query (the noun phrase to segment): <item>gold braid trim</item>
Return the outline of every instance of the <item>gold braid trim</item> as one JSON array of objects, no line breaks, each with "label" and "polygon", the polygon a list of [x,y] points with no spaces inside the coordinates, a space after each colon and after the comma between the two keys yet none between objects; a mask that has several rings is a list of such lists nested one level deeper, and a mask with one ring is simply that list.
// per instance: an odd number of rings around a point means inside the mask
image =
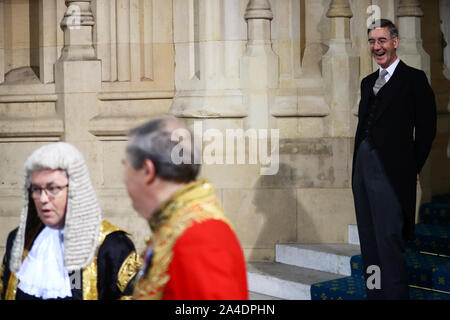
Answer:
[{"label": "gold braid trim", "polygon": [[165,218],[158,217],[158,221],[164,221],[164,225],[159,225],[157,230],[153,234],[152,238],[148,244],[154,248],[150,269],[145,277],[138,280],[134,293],[134,299],[155,300],[162,299],[165,286],[169,280],[168,268],[173,256],[173,248],[178,238],[190,227],[195,223],[200,223],[211,219],[223,221],[233,229],[231,224],[225,215],[215,195],[212,185],[204,181],[199,181],[190,184],[183,188],[184,192],[179,192],[172,198],[171,202],[165,205],[162,212],[157,212]]},{"label": "gold braid trim", "polygon": [[6,293],[5,300],[15,300],[16,294],[17,293],[18,279],[16,278],[14,273],[11,273],[8,283],[8,288]]},{"label": "gold braid trim", "polygon": [[119,228],[108,221],[103,219],[100,229],[99,242],[96,252],[92,261],[87,267],[83,269],[82,280],[83,283],[82,288],[83,296],[83,300],[98,300],[97,275],[98,277],[97,266],[97,259],[99,247],[101,246],[107,235],[113,232],[118,231],[124,231]]},{"label": "gold braid trim", "polygon": [[[10,277],[8,281],[8,284],[5,296],[5,300],[15,300],[17,291],[18,282],[19,282],[15,275],[15,273],[11,272],[10,275]],[[25,248],[23,254],[22,258],[22,262],[23,262],[28,254],[29,250]]]},{"label": "gold braid trim", "polygon": [[3,290],[3,281],[5,265],[7,263],[6,259],[4,260],[5,264],[3,263],[2,263],[0,271],[0,300],[2,300]]},{"label": "gold braid trim", "polygon": [[136,251],[132,251],[129,255],[124,261],[121,266],[118,273],[117,285],[119,289],[123,294],[128,284],[142,266],[142,262],[141,258],[137,255]]},{"label": "gold braid trim", "polygon": [[[97,258],[98,250],[101,245],[105,239],[107,235],[113,232],[118,231],[124,231],[106,220],[103,220],[101,226],[99,236],[99,243],[93,260],[87,267],[82,270],[83,274],[82,279],[83,285],[82,283],[83,300],[98,300],[97,275]],[[5,298],[7,300],[15,300],[16,294],[17,293],[18,279],[16,278],[14,273],[11,273]],[[22,260],[23,261],[26,257],[29,251],[25,249]]]}]

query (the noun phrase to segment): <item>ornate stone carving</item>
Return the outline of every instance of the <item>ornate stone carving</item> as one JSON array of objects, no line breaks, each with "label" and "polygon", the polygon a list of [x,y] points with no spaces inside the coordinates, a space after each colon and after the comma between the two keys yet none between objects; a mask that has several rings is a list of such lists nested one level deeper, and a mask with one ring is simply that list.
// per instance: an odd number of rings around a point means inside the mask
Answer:
[{"label": "ornate stone carving", "polygon": [[420,4],[419,0],[400,0],[398,10],[397,16],[400,17],[412,16],[415,17],[422,17],[424,14],[421,8],[420,9]]},{"label": "ornate stone carving", "polygon": [[350,117],[352,110],[356,108],[359,77],[359,57],[353,48],[350,33],[350,19],[353,15],[348,0],[333,0],[327,13],[327,17],[331,18],[330,27],[330,36],[329,49],[322,59],[322,63],[324,79],[325,95],[325,100],[330,107],[330,135],[335,136],[352,136],[353,132],[354,119]]},{"label": "ornate stone carving", "polygon": [[353,14],[351,10],[350,5],[348,0],[334,0],[330,3],[330,7],[327,13],[327,17],[330,18],[343,17],[350,18],[354,15]]},{"label": "ornate stone carving", "polygon": [[247,6],[246,11],[244,17],[246,20],[251,19],[266,19],[271,20],[273,19],[273,15],[271,9],[270,4],[268,0],[250,0]]},{"label": "ornate stone carving", "polygon": [[269,1],[265,0],[249,0],[244,17],[247,23],[247,43],[246,50],[240,61],[240,73],[241,85],[247,101],[249,101],[248,106],[249,113],[246,122],[246,126],[250,128],[269,128],[269,89],[278,88],[279,71],[278,66],[279,62],[278,57],[274,52],[272,48],[271,33],[271,21],[273,17]]},{"label": "ornate stone carving", "polygon": [[96,59],[95,51],[93,46],[92,35],[92,28],[95,23],[91,8],[91,0],[76,1],[74,0],[66,0],[65,3],[67,7],[67,10],[63,19],[60,25],[64,32],[64,47],[62,50],[61,60],[89,60]]},{"label": "ornate stone carving", "polygon": [[95,23],[93,14],[91,10],[91,1],[89,0],[79,1],[81,0],[66,0],[65,3],[68,8],[65,14],[64,18],[60,24],[63,29],[66,27],[73,28],[77,29],[80,26],[94,26]]}]

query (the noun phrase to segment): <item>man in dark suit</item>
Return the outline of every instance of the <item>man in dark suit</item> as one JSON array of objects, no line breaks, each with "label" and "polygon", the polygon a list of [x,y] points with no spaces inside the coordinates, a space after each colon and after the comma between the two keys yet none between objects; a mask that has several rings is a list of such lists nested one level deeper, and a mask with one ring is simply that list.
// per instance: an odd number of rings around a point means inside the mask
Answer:
[{"label": "man in dark suit", "polygon": [[[421,170],[428,156],[436,131],[436,108],[434,94],[423,71],[408,66],[397,57],[396,53],[399,43],[397,27],[390,21],[385,19],[375,21],[369,28],[368,33],[371,53],[380,68],[362,80],[357,129],[353,160],[352,185],[361,248],[366,281],[366,290],[368,299],[409,299],[408,277],[403,240],[412,239],[414,233],[417,175]],[[379,283],[373,276],[380,276]]]}]

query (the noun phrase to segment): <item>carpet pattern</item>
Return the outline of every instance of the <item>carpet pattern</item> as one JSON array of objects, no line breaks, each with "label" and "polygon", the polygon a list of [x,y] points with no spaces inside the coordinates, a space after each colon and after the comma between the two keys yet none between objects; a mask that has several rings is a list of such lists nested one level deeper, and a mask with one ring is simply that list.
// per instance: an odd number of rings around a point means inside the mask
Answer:
[{"label": "carpet pattern", "polygon": [[[415,240],[405,242],[406,256],[410,289],[410,299],[417,300],[450,300],[450,195],[433,197],[433,202],[422,205],[419,212],[419,222],[415,227]],[[351,276],[339,278],[334,280],[313,284],[311,288],[311,300],[366,300],[365,283],[363,276],[362,258],[360,254],[350,258]]]}]

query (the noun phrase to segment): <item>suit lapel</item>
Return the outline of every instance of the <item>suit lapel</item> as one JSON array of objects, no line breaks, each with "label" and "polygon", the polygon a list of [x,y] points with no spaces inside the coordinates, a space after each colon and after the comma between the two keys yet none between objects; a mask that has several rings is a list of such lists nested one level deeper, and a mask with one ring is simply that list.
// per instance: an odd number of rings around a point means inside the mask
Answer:
[{"label": "suit lapel", "polygon": [[377,120],[385,110],[389,106],[391,101],[399,91],[399,90],[403,82],[402,79],[404,77],[405,65],[401,60],[395,69],[394,73],[389,80],[379,91],[377,96],[378,100],[377,107],[375,111],[375,120]]},{"label": "suit lapel", "polygon": [[362,87],[363,92],[361,92],[361,99],[362,97],[360,110],[361,114],[361,119],[364,119],[367,115],[369,111],[369,106],[371,99],[371,98],[374,94],[373,91],[373,87],[378,77],[379,72],[377,69],[377,71],[369,75],[368,79],[365,86]]}]

